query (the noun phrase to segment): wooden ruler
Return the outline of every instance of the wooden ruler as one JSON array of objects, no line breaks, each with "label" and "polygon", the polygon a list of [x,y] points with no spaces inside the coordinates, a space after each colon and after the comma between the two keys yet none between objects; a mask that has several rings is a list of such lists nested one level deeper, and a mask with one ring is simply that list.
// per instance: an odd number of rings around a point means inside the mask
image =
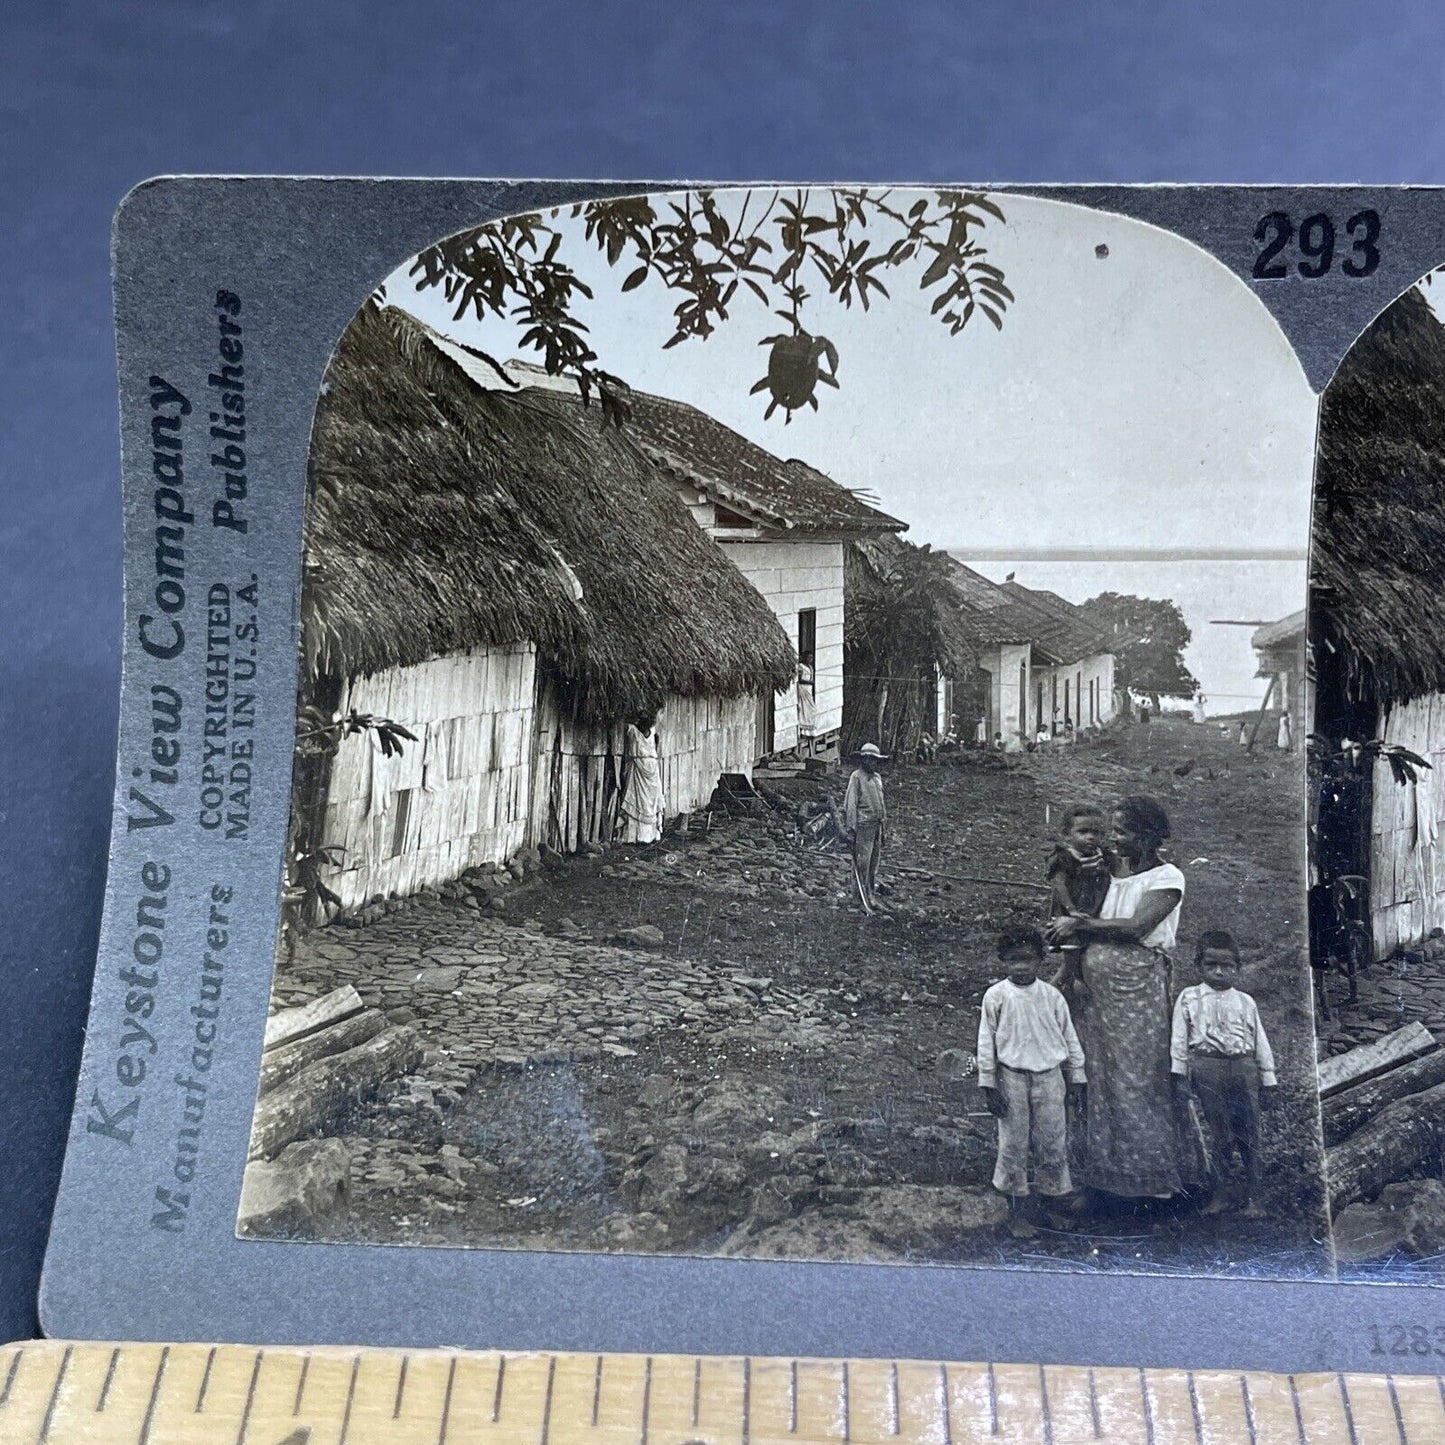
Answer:
[{"label": "wooden ruler", "polygon": [[45,1342],[0,1349],[0,1440],[7,1445],[524,1445],[833,1445],[1122,1442],[1148,1445],[1436,1445],[1445,1440],[1445,1381],[1429,1376],[1225,1373],[893,1361],[374,1350]]}]

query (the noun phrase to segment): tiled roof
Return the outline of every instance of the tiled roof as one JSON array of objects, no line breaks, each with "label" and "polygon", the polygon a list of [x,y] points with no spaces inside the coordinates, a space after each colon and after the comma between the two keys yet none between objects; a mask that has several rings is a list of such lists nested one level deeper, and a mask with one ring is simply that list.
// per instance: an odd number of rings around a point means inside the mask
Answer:
[{"label": "tiled roof", "polygon": [[869,505],[818,470],[798,460],[784,461],[690,404],[643,392],[632,392],[630,426],[640,447],[656,461],[722,503],[734,505],[787,529],[826,532],[902,531],[908,524]]},{"label": "tiled roof", "polygon": [[996,583],[955,558],[950,558],[950,581],[959,594],[968,627],[981,644],[1031,644],[1050,661],[1063,664],[1108,651],[1108,639],[1082,619],[1076,606],[1057,594],[1029,589],[1015,582]]},{"label": "tiled roof", "polygon": [[1275,646],[1298,637],[1302,637],[1305,629],[1306,614],[1303,609],[1275,622],[1262,625],[1254,631],[1251,638],[1252,646],[1257,649]]}]

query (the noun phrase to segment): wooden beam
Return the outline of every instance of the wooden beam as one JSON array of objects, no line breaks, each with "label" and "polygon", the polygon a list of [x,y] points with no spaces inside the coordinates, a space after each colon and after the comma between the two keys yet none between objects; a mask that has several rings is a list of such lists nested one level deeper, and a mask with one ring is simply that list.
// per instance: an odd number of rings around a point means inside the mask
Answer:
[{"label": "wooden beam", "polygon": [[1395,1101],[1445,1082],[1445,1049],[1437,1049],[1414,1061],[1396,1066],[1369,1081],[1355,1084],[1325,1100],[1322,1107],[1324,1138],[1328,1146],[1339,1144]]},{"label": "wooden beam", "polygon": [[264,1048],[270,1050],[328,1026],[362,1009],[363,1003],[355,988],[350,985],[344,985],[329,993],[304,1005],[279,1011],[268,1018],[264,1038]]},{"label": "wooden beam", "polygon": [[1389,1104],[1378,1116],[1339,1145],[1326,1151],[1326,1174],[1334,1213],[1355,1201],[1373,1199],[1389,1184],[1423,1173],[1426,1177],[1438,1177],[1445,1150],[1445,1083]]},{"label": "wooden beam", "polygon": [[1433,1051],[1439,1045],[1430,1031],[1417,1021],[1379,1039],[1323,1061],[1318,1068],[1319,1092],[1323,1100],[1349,1086],[1377,1076],[1398,1065]]}]

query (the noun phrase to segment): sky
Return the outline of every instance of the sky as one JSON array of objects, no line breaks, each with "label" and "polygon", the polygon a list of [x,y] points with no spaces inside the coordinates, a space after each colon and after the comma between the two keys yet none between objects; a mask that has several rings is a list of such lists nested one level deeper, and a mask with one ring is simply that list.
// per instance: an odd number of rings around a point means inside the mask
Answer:
[{"label": "sky", "polygon": [[[1016,297],[998,333],[979,315],[955,338],[931,316],[915,270],[889,274],[890,299],[850,312],[825,296],[807,304],[803,324],[839,347],[838,390],[819,387],[820,410],[763,418],[767,397],[748,393],[767,365],[759,340],[784,327],[759,301],[740,304],[714,335],[663,351],[677,298],[654,280],[622,295],[627,262],[613,272],[583,238],[580,222],[565,221],[560,255],[593,287],[596,301],[578,306],[602,365],[638,387],[693,402],[782,457],[799,456],[908,522],[911,541],[1012,557],[1056,549],[1282,551],[1304,553],[1317,402],[1281,331],[1240,280],[1192,244],[1142,223],[1049,200],[1004,196],[1005,222],[990,221],[981,236]],[[509,321],[455,321],[439,290],[417,293],[403,266],[388,282],[388,296],[439,329],[502,359],[517,355],[520,329]]]}]

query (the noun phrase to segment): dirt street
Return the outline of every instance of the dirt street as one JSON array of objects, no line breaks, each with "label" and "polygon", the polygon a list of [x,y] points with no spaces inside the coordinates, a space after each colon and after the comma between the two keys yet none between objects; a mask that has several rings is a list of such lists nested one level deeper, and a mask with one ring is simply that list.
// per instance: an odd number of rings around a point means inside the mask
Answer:
[{"label": "dirt street", "polygon": [[[892,834],[881,874],[890,916],[863,917],[847,891],[847,862],[798,842],[793,815],[765,809],[756,818],[694,817],[689,835],[442,890],[355,927],[316,932],[277,981],[277,1003],[294,1004],[346,982],[425,1037],[428,1061],[390,1097],[358,1107],[343,1136],[352,1153],[351,1211],[309,1222],[305,1237],[507,1247],[607,1249],[1315,1275],[1327,1268],[1308,980],[1303,956],[1301,759],[1268,749],[1251,756],[1212,726],[1167,719],[1011,760],[971,753],[888,775]],[[1078,799],[1106,802],[1130,791],[1157,795],[1173,821],[1172,857],[1189,880],[1173,986],[1193,984],[1192,940],[1206,926],[1233,930],[1281,1068],[1281,1107],[1265,1116],[1266,1220],[1209,1219],[1185,1203],[1146,1223],[1131,1218],[1015,1244],[1002,1231],[1003,1205],[988,1187],[995,1131],[972,1079],[950,1079],[938,1060],[947,1049],[973,1054],[981,993],[999,975],[992,939],[1004,921],[1043,919],[1042,892],[943,880],[943,873],[1037,882],[1060,807]],[[840,795],[847,775],[771,784],[798,809]]]}]

